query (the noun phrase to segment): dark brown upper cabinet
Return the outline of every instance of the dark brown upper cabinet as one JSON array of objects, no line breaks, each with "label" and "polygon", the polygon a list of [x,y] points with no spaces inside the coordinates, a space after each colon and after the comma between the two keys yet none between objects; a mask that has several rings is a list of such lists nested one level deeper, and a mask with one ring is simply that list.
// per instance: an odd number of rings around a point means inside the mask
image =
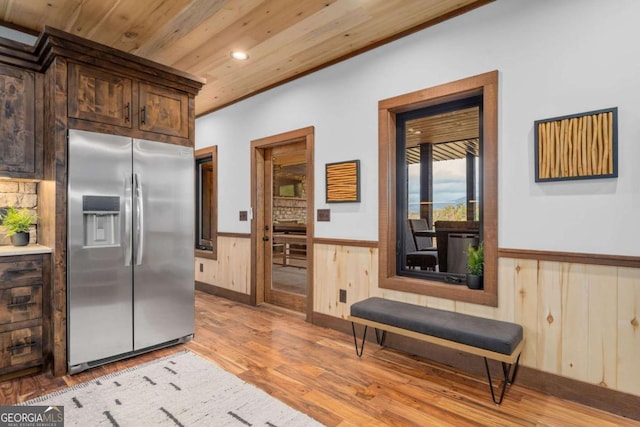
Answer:
[{"label": "dark brown upper cabinet", "polygon": [[139,106],[140,110],[139,126],[141,130],[146,131],[185,138],[189,137],[189,100],[187,94],[182,92],[140,82],[139,85]]},{"label": "dark brown upper cabinet", "polygon": [[132,101],[132,80],[112,74],[100,69],[74,63],[69,63],[68,73],[69,77],[69,116],[90,121],[129,128],[132,127],[131,115]]},{"label": "dark brown upper cabinet", "polygon": [[0,120],[0,177],[6,177],[32,179],[42,179],[42,139],[37,135],[36,122],[37,113],[36,96],[36,77],[34,72],[0,64],[0,101],[2,120]]},{"label": "dark brown upper cabinet", "polygon": [[189,96],[185,92],[121,76],[111,71],[83,64],[69,62],[68,70],[69,86],[69,117],[100,124],[109,125],[144,132],[188,139],[189,135]]}]

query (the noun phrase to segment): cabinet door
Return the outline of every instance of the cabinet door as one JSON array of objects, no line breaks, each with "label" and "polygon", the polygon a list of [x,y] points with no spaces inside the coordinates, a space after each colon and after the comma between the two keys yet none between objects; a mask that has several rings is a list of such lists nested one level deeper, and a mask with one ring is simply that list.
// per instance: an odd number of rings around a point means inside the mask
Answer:
[{"label": "cabinet door", "polygon": [[129,128],[131,128],[132,88],[132,80],[130,79],[111,74],[108,71],[74,63],[69,63],[68,73],[69,77],[69,109],[68,113],[70,117]]},{"label": "cabinet door", "polygon": [[0,176],[31,177],[37,173],[36,165],[35,114],[35,78],[32,72],[17,69],[0,64],[0,106],[1,110],[0,131]]},{"label": "cabinet door", "polygon": [[153,132],[173,136],[188,138],[189,134],[188,124],[189,118],[188,97],[185,93],[144,83],[140,83],[139,89],[140,105],[140,121],[139,126],[140,130]]}]

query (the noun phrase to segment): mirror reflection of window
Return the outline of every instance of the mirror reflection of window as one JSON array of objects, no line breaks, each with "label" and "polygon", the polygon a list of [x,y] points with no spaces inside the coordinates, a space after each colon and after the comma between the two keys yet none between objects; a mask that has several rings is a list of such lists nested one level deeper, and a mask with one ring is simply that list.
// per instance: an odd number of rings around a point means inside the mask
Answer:
[{"label": "mirror reflection of window", "polygon": [[217,147],[215,145],[195,150],[195,232],[194,241],[195,253],[197,257],[216,260],[217,257]]},{"label": "mirror reflection of window", "polygon": [[274,183],[274,194],[278,197],[291,197],[302,198],[302,177],[293,175],[286,175],[282,176],[276,175]]},{"label": "mirror reflection of window", "polygon": [[[464,245],[480,242],[481,198],[480,192],[482,171],[480,130],[482,97],[474,97],[398,115],[398,137],[397,192],[398,202],[402,201],[402,215],[398,209],[397,235],[399,251],[397,264],[398,274],[459,284],[464,271],[459,267],[465,254]],[[457,238],[465,238],[462,247]],[[454,243],[451,248],[447,246],[452,238]]]},{"label": "mirror reflection of window", "polygon": [[197,160],[198,186],[198,204],[197,208],[198,214],[198,225],[197,244],[199,249],[207,250],[211,250],[213,237],[211,228],[213,211],[212,191],[213,179],[213,165],[212,158],[206,158]]}]

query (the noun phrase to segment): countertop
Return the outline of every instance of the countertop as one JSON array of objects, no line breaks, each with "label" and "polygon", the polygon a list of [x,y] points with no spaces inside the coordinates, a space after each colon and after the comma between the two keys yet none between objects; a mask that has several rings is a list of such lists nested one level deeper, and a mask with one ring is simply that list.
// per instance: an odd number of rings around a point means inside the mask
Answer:
[{"label": "countertop", "polygon": [[52,252],[51,248],[45,246],[34,244],[36,245],[18,246],[6,245],[0,246],[0,257],[5,256],[26,255],[37,254],[50,253]]}]

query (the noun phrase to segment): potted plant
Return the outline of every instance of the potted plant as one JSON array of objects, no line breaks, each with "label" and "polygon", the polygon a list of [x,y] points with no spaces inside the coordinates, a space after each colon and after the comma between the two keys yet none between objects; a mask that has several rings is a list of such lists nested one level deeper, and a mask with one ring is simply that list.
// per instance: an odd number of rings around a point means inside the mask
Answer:
[{"label": "potted plant", "polygon": [[471,289],[483,289],[483,274],[484,262],[483,245],[481,242],[476,249],[470,245],[468,249],[468,253],[467,268],[468,272],[467,276],[467,286]]},{"label": "potted plant", "polygon": [[1,217],[3,225],[7,229],[6,237],[10,237],[13,245],[16,246],[26,246],[29,242],[29,230],[31,225],[36,219],[37,215],[29,213],[29,212],[26,208],[20,209],[13,207],[9,207],[4,215]]}]

